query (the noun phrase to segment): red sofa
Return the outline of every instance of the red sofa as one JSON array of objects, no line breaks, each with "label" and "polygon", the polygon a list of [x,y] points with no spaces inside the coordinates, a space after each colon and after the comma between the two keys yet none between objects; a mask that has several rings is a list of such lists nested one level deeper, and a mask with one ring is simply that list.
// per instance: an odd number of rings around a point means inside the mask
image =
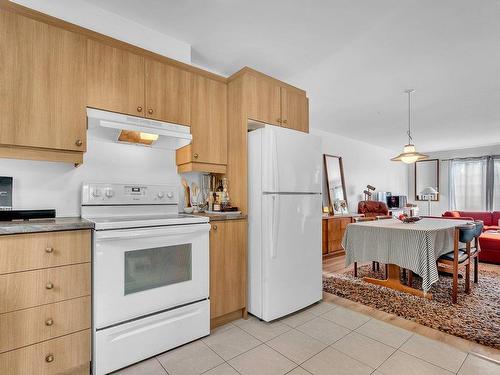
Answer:
[{"label": "red sofa", "polygon": [[[500,264],[500,233],[488,232],[490,233],[483,233],[479,238],[481,250],[479,254],[479,260],[492,263]],[[500,230],[499,219],[500,221],[500,211],[488,212],[478,212],[456,211],[447,211],[441,216],[452,218],[470,218],[476,220],[480,220],[484,222],[484,226],[483,231]]]}]

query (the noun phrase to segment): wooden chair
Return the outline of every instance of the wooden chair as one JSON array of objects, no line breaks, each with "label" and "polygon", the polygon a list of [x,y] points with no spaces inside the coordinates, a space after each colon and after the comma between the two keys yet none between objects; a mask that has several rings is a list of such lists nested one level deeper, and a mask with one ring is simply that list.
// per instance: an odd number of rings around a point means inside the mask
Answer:
[{"label": "wooden chair", "polygon": [[[470,293],[470,278],[471,244],[476,234],[476,224],[467,224],[458,226],[455,228],[454,239],[454,250],[442,256],[437,260],[438,268],[446,269],[448,273],[451,272],[453,276],[452,297],[452,303],[457,303],[458,273],[459,267],[465,267],[466,272],[465,281],[465,292]],[[460,249],[460,243],[465,243],[466,245],[465,249]]]},{"label": "wooden chair", "polygon": [[474,239],[474,245],[471,249],[471,259],[474,259],[474,283],[478,283],[478,257],[480,250],[481,252],[479,238],[483,230],[484,224],[484,222],[480,220],[475,220],[474,222],[476,226],[475,230]]},{"label": "wooden chair", "polygon": [[[361,222],[374,221],[377,219],[373,216],[371,217],[354,217],[354,222]],[[357,262],[354,262],[354,277],[357,277]],[[372,262],[372,268],[375,272],[375,263],[377,262]]]}]

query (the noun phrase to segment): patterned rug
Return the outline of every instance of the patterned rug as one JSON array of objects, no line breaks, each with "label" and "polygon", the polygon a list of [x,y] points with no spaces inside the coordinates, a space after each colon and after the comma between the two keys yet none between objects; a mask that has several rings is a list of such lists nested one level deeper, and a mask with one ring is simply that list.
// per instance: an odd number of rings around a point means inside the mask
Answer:
[{"label": "patterned rug", "polygon": [[[444,332],[495,348],[500,350],[500,274],[491,271],[479,270],[479,284],[471,284],[471,294],[464,293],[464,279],[459,279],[458,303],[454,306],[451,302],[451,295],[452,277],[440,275],[440,280],[432,286],[433,299],[429,300],[365,282],[361,278],[365,276],[380,278],[385,278],[382,263],[380,272],[372,271],[371,265],[358,266],[358,278],[354,278],[352,270],[341,274],[329,274],[323,276],[323,290],[327,292],[401,317]],[[421,279],[415,275],[413,282],[413,288],[421,288]]]}]

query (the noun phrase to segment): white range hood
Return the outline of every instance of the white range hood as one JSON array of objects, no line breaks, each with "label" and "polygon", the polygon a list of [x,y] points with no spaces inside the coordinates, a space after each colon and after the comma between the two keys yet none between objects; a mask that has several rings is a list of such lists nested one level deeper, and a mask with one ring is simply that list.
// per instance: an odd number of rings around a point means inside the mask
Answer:
[{"label": "white range hood", "polygon": [[87,108],[88,132],[88,137],[94,139],[101,141],[107,141],[132,144],[155,148],[175,150],[191,143],[192,137],[189,127],[181,125],[111,112],[91,108]]}]

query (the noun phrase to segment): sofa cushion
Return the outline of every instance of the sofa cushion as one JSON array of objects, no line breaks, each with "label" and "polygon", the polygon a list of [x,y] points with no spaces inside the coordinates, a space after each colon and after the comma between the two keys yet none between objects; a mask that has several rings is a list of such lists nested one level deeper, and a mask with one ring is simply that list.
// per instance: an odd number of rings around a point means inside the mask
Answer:
[{"label": "sofa cushion", "polygon": [[481,220],[483,221],[485,226],[496,225],[498,224],[492,222],[492,214],[489,212],[477,212],[459,211],[460,215],[461,216],[465,216],[474,218],[476,220]]},{"label": "sofa cushion", "polygon": [[483,231],[494,230],[500,230],[500,226],[496,225],[491,225],[493,226],[484,226]]},{"label": "sofa cushion", "polygon": [[492,213],[492,224],[490,225],[499,226],[500,226],[500,211],[495,211],[493,212]]},{"label": "sofa cushion", "polygon": [[452,217],[457,218],[461,217],[460,213],[457,211],[447,211],[441,216],[446,217]]}]

